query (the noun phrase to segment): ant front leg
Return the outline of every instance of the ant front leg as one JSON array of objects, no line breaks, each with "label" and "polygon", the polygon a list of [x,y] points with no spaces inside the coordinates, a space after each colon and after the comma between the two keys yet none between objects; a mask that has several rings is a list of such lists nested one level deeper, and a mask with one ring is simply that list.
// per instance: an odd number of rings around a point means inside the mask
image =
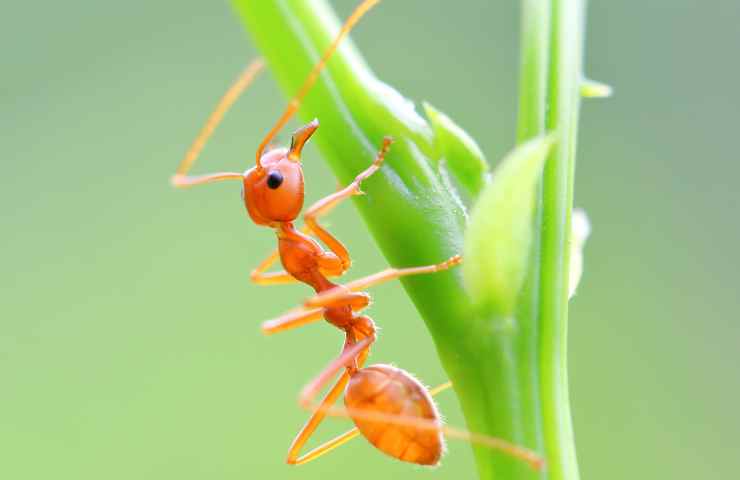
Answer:
[{"label": "ant front leg", "polygon": [[346,187],[320,200],[310,207],[304,215],[304,220],[308,228],[341,260],[342,272],[348,270],[351,264],[351,260],[348,251],[344,245],[324,228],[318,224],[318,218],[326,214],[342,201],[355,195],[360,195],[363,193],[360,189],[361,182],[369,177],[377,171],[378,171],[393,141],[389,136],[383,140],[383,144],[371,166],[362,172]]},{"label": "ant front leg", "polygon": [[[341,395],[348,382],[350,375],[346,370],[314,411],[307,422],[294,439],[288,452],[287,463],[297,465],[304,464],[349,440],[351,437],[342,441],[340,436],[312,450],[303,456],[299,456],[300,451],[315,431],[318,426],[325,418],[328,411]],[[305,387],[300,396],[300,404],[306,406],[310,404],[321,389],[332,377],[342,369],[347,367],[352,363],[360,363],[364,361],[365,353],[374,339],[366,338],[361,341],[345,347],[341,355],[331,363],[324,371]]]}]

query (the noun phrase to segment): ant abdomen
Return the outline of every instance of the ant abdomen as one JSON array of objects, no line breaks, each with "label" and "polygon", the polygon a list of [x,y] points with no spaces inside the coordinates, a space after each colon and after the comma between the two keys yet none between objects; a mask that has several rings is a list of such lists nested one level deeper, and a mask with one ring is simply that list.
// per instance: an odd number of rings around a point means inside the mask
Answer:
[{"label": "ant abdomen", "polygon": [[[441,419],[429,392],[422,384],[407,372],[389,365],[380,364],[361,369],[352,375],[345,393],[345,404],[351,417],[363,436],[376,447],[388,455],[403,461],[424,465],[437,465],[444,450],[444,440],[440,429],[434,426],[441,427]],[[406,424],[393,422],[391,417],[410,419]],[[431,428],[419,428],[418,423],[428,423]]]}]

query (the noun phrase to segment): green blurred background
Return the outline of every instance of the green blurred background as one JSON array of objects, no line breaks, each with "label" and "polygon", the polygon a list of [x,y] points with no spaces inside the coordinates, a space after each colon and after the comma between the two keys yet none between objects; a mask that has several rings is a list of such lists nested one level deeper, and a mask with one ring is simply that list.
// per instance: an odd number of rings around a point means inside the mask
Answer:
[{"label": "green blurred background", "polygon": [[[389,460],[360,440],[306,467],[290,468],[282,463],[289,443],[307,415],[296,406],[297,391],[340,349],[341,334],[323,324],[265,339],[257,325],[292,307],[308,293],[304,287],[258,287],[248,283],[248,272],[274,246],[273,234],[249,224],[234,183],[173,191],[166,181],[217,98],[255,52],[229,4],[221,2],[74,1],[6,4],[0,30],[2,73],[0,100],[2,149],[0,318],[0,479],[151,479],[340,478],[474,478],[475,471],[468,445],[453,441],[441,467],[430,471]],[[740,335],[738,281],[737,121],[740,105],[737,98],[740,3],[728,1],[664,0],[649,2],[590,2],[586,73],[616,87],[613,99],[584,102],[580,138],[576,204],[587,209],[593,225],[582,286],[572,305],[570,365],[574,419],[583,478],[733,478],[739,474]],[[513,145],[516,105],[518,6],[516,1],[387,1],[368,17],[353,36],[379,76],[416,101],[429,100],[466,127],[494,162]],[[371,313],[384,330],[372,359],[399,364],[432,385],[446,380],[423,324],[397,283],[377,288]],[[247,168],[259,140],[285,103],[269,74],[262,77],[228,117],[205,152],[197,171]],[[382,269],[386,265],[350,205],[332,215],[331,226],[353,251],[356,276]],[[311,146],[305,159],[309,202],[333,190],[336,182]],[[440,396],[440,405],[452,425],[463,422],[452,393]],[[322,438],[348,427],[346,421],[334,420],[319,431]],[[350,12],[357,0],[333,1],[342,18]]]}]

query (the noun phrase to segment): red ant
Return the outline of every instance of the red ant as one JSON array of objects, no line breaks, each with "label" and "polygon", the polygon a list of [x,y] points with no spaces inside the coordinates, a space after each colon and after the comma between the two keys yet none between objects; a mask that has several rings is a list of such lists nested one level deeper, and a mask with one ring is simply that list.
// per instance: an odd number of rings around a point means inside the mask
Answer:
[{"label": "red ant", "polygon": [[[277,133],[295,113],[336,48],[357,22],[378,0],[365,0],[354,11],[279,119],[260,144],[256,153],[256,166],[243,173],[224,172],[198,176],[187,175],[205,143],[225,113],[263,67],[261,59],[252,62],[221,100],[187,153],[172,179],[172,184],[178,188],[226,180],[240,180],[243,185],[242,195],[248,214],[255,224],[273,228],[278,236],[278,248],[250,274],[256,284],[267,285],[301,282],[310,286],[317,292],[302,307],[276,319],[262,323],[263,332],[270,334],[296,328],[323,318],[346,333],[344,347],[340,356],[309,384],[300,395],[300,405],[313,411],[312,415],[293,441],[286,461],[291,464],[305,464],[360,434],[382,451],[400,460],[425,465],[437,465],[444,450],[443,433],[488,445],[502,450],[540,468],[543,460],[532,452],[498,439],[456,430],[443,425],[431,395],[450,387],[449,382],[429,392],[419,381],[403,370],[384,364],[363,367],[371,345],[376,339],[376,326],[370,318],[357,312],[370,305],[370,296],[360,290],[403,276],[430,273],[449,269],[462,261],[459,255],[435,265],[389,270],[342,285],[333,284],[328,278],[342,275],[350,268],[351,260],[347,248],[318,223],[318,219],[347,198],[362,194],[359,184],[379,170],[392,142],[390,138],[385,138],[374,162],[346,187],[318,201],[304,213],[305,228],[300,232],[293,224],[304,204],[304,183],[300,158],[303,147],[319,126],[316,119],[295,131],[289,148],[266,149]],[[350,416],[356,424],[355,428],[299,457],[300,451],[326,415]],[[318,406],[312,406],[313,397],[342,369],[341,376]],[[285,271],[265,273],[279,257]],[[343,391],[346,408],[332,407]],[[327,252],[309,234],[313,234],[329,248]]]}]

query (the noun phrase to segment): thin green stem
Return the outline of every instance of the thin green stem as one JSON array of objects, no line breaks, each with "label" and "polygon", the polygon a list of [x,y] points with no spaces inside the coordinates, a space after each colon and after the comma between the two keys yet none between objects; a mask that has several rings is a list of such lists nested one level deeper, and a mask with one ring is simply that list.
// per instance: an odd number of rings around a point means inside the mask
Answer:
[{"label": "thin green stem", "polygon": [[[519,100],[517,132],[517,143],[521,145],[528,140],[545,134],[547,90],[547,76],[549,64],[549,54],[550,6],[547,0],[522,0],[521,12]],[[540,333],[539,317],[541,232],[539,227],[542,216],[542,185],[538,185],[533,215],[534,223],[531,254],[527,276],[521,292],[516,311],[516,316],[524,330],[520,338],[519,349],[528,357],[528,361],[519,364],[519,375],[528,384],[531,395],[521,401],[530,403],[527,410],[531,416],[526,423],[529,429],[530,447],[539,452],[544,452],[544,438],[542,422],[542,397],[540,389]],[[540,478],[547,479],[547,472],[541,472]]]},{"label": "thin green stem", "polygon": [[571,222],[575,160],[575,143],[580,95],[581,63],[583,35],[583,13],[584,5],[582,0],[552,0],[552,10],[548,106],[546,124],[548,130],[558,132],[559,140],[546,164],[543,179],[543,199],[541,260],[540,307],[541,337],[540,346],[541,388],[543,399],[543,422],[550,479],[555,480],[575,480],[579,478],[568,394],[567,351],[568,284]]},{"label": "thin green stem", "polygon": [[545,133],[545,128],[547,93],[547,77],[549,58],[550,6],[547,0],[522,0],[520,47],[521,52],[517,136],[517,143],[521,144],[525,141]]}]

